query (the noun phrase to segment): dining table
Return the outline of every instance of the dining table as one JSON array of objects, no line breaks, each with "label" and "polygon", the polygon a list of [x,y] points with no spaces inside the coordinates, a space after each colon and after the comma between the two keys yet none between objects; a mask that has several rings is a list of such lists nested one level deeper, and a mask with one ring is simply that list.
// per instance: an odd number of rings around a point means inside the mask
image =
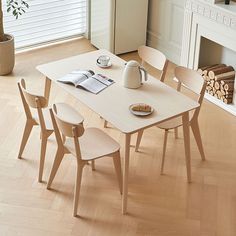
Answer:
[{"label": "dining table", "polygon": [[[123,86],[122,76],[126,61],[104,49],[89,52],[37,66],[37,70],[41,72],[46,77],[45,88],[45,95],[48,99],[50,95],[51,81],[67,92],[103,118],[121,132],[125,135],[123,147],[123,180],[122,203],[122,212],[124,215],[127,211],[129,174],[130,148],[131,135],[138,132],[176,117],[182,116],[184,140],[185,156],[188,182],[191,182],[191,166],[190,143],[190,131],[189,112],[199,107],[199,103],[179,92],[175,89],[148,74],[148,78],[139,89],[130,89]],[[58,79],[75,70],[91,70],[96,73],[104,75],[116,82],[97,94],[94,94],[83,89],[77,88],[75,86],[58,82]],[[146,103],[154,109],[151,115],[141,117],[135,115],[130,112],[130,105],[140,103]],[[111,67],[102,68],[97,65],[97,58],[102,55],[110,56]]]}]

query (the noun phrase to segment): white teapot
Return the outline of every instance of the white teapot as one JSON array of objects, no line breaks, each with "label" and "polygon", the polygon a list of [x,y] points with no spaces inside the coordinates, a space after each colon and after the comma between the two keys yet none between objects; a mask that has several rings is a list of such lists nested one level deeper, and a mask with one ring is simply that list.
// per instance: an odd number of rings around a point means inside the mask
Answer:
[{"label": "white teapot", "polygon": [[[123,78],[123,86],[129,88],[134,89],[139,88],[142,84],[142,80],[144,74],[144,79],[146,82],[147,78],[147,71],[142,67],[140,65],[137,61],[133,60],[126,62],[125,67],[123,73],[122,80]],[[142,72],[143,70],[143,74],[142,76]]]}]

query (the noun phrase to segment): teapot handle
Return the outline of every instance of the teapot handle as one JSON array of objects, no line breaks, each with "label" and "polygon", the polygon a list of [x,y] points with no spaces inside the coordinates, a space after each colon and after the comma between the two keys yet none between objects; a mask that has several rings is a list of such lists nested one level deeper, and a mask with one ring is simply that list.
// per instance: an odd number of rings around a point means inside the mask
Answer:
[{"label": "teapot handle", "polygon": [[147,72],[144,68],[140,66],[139,69],[140,67],[140,72],[143,71],[144,73],[144,80],[147,81],[148,75],[147,77]]}]

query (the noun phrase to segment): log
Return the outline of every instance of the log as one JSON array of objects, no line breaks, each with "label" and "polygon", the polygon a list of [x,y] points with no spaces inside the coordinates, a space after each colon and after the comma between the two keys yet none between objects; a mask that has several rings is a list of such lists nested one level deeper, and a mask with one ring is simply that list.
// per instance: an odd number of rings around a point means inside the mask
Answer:
[{"label": "log", "polygon": [[235,71],[230,71],[232,72],[228,72],[221,74],[220,74],[216,76],[215,75],[215,79],[216,81],[225,80],[231,80],[235,79]]},{"label": "log", "polygon": [[197,69],[197,72],[201,75],[203,75],[203,71],[205,70],[210,66],[204,66],[206,67],[201,67]]},{"label": "log", "polygon": [[215,81],[213,80],[210,81],[210,85],[213,89],[214,87]]},{"label": "log", "polygon": [[208,75],[209,71],[217,68],[221,68],[227,66],[224,64],[217,64],[213,65],[204,70],[203,70],[202,74],[204,75]]},{"label": "log", "polygon": [[210,81],[210,80],[209,76],[205,75],[203,75],[204,80],[208,82]]},{"label": "log", "polygon": [[234,93],[234,90],[230,90],[226,91],[225,89],[225,95],[229,95]]},{"label": "log", "polygon": [[233,99],[233,94],[228,94],[227,96],[227,94],[223,96],[225,98],[230,99],[228,98]]},{"label": "log", "polygon": [[210,68],[218,65],[219,64],[213,64],[215,65],[207,66],[206,66],[198,68],[197,72],[202,75],[203,75],[203,71],[204,71]]},{"label": "log", "polygon": [[223,102],[227,104],[233,103],[231,102],[234,100],[231,99],[223,98]]},{"label": "log", "polygon": [[220,90],[219,90],[217,91],[216,92],[216,93],[219,99],[222,97],[222,94]]},{"label": "log", "polygon": [[207,91],[211,91],[212,89],[212,87],[208,85],[207,84],[206,89]]},{"label": "log", "polygon": [[225,90],[228,91],[232,90],[233,92],[234,88],[234,84],[225,84],[224,87]]},{"label": "log", "polygon": [[223,89],[220,90],[222,95],[223,97],[226,93],[225,90],[221,90]]},{"label": "log", "polygon": [[220,83],[223,85],[227,83],[227,84],[234,83],[235,80],[233,79],[231,80],[220,80]]},{"label": "log", "polygon": [[212,89],[213,93],[214,94],[215,94],[217,90],[213,87]]},{"label": "log", "polygon": [[216,81],[214,84],[215,89],[219,90],[220,88],[220,83]]},{"label": "log", "polygon": [[210,93],[209,94],[213,96],[214,96],[214,94],[212,90],[208,92]]},{"label": "log", "polygon": [[208,72],[208,75],[210,79],[214,79],[217,75],[229,72],[235,71],[233,67],[231,66],[227,66],[223,67],[212,69]]}]

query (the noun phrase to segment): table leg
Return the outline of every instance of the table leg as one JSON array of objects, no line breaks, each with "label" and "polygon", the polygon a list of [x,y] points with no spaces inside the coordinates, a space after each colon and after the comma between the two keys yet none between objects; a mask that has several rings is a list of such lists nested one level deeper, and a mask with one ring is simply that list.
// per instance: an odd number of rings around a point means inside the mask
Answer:
[{"label": "table leg", "polygon": [[193,119],[191,122],[191,126],[194,136],[195,139],[200,153],[201,155],[201,157],[203,161],[205,160],[205,156],[202,142],[200,132],[198,121],[198,119]]},{"label": "table leg", "polygon": [[44,92],[44,96],[47,100],[48,102],[49,100],[51,86],[51,80],[47,77],[46,76],[45,87]]},{"label": "table leg", "polygon": [[125,152],[124,159],[123,176],[123,187],[122,204],[122,214],[126,214],[127,208],[127,202],[128,188],[128,184],[129,166],[130,148],[130,143],[131,135],[129,134],[125,134]]},{"label": "table leg", "polygon": [[183,126],[184,142],[185,150],[186,166],[187,170],[187,174],[188,182],[191,182],[191,163],[190,146],[190,134],[189,130],[190,126],[189,118],[189,114],[190,113],[186,112],[182,115]]}]

